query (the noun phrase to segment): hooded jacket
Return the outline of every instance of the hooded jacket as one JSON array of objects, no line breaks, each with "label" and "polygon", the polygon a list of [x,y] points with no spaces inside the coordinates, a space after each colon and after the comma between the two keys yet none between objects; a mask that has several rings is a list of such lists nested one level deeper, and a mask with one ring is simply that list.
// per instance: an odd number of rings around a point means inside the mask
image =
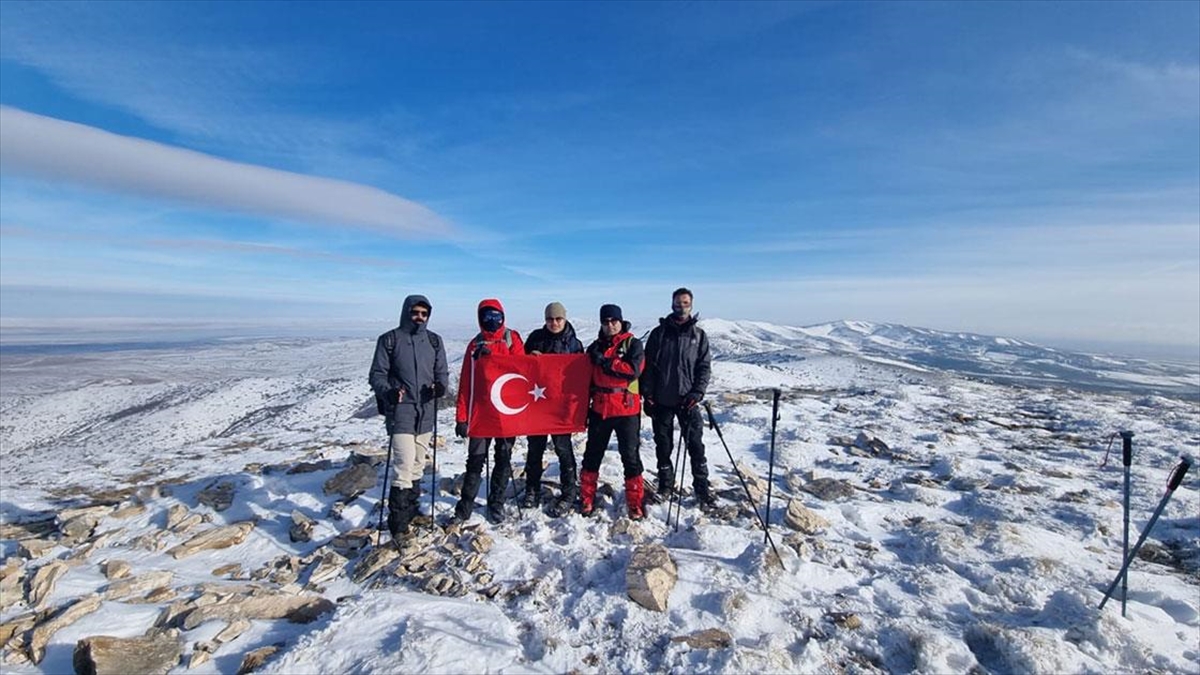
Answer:
[{"label": "hooded jacket", "polygon": [[[475,360],[487,358],[493,354],[505,355],[510,354],[521,355],[525,353],[523,342],[518,332],[507,328],[506,319],[496,331],[484,331],[480,321],[481,330],[468,344],[463,358],[459,382],[456,411],[456,422],[467,422],[469,418],[472,381],[471,377]],[[477,310],[477,319],[484,309],[492,308],[504,312],[502,304],[496,299],[484,299],[479,304]]]},{"label": "hooded jacket", "polygon": [[[593,363],[590,393],[592,411],[603,419],[640,414],[641,402],[637,393],[638,379],[644,364],[644,352],[642,344],[630,331],[631,323],[623,320],[621,332],[610,337],[601,332],[595,341],[589,345],[587,352]],[[597,365],[596,360],[603,360]]]},{"label": "hooded jacket", "polygon": [[530,353],[535,351],[545,354],[561,354],[582,353],[584,348],[581,342],[576,336],[575,329],[569,321],[565,321],[563,330],[556,334],[551,332],[544,327],[534,330],[524,342],[525,353]]},{"label": "hooded jacket", "polygon": [[431,431],[434,423],[433,384],[438,382],[444,391],[448,385],[448,369],[442,340],[437,334],[428,330],[427,325],[413,322],[410,313],[413,306],[419,304],[429,307],[432,316],[432,305],[424,295],[410,295],[404,300],[399,327],[378,336],[368,380],[372,390],[388,404],[385,412],[390,433],[424,434]]},{"label": "hooded jacket", "polygon": [[651,331],[646,344],[646,367],[640,381],[641,395],[659,405],[670,407],[678,407],[687,395],[694,394],[699,401],[705,394],[711,378],[711,358],[708,339],[704,330],[697,325],[698,318],[694,316],[681,324],[669,316],[660,319],[658,326]]}]

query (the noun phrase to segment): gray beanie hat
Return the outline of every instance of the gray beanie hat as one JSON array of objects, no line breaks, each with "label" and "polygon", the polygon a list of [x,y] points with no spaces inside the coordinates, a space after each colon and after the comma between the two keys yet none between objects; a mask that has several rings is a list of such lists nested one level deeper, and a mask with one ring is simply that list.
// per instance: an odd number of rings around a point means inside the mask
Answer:
[{"label": "gray beanie hat", "polygon": [[546,307],[544,311],[544,318],[548,319],[553,318],[566,318],[567,314],[564,305],[558,302],[551,302]]}]

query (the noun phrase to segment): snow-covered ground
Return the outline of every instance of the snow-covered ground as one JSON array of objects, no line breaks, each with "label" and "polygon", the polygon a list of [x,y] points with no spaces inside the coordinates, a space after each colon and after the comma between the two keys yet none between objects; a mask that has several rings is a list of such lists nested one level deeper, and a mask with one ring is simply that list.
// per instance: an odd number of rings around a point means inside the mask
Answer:
[{"label": "snow-covered ground", "polygon": [[[226,627],[219,619],[182,631],[183,659],[173,672],[234,673],[250,650],[278,644],[262,672],[945,672],[1200,672],[1200,469],[1193,469],[1169,502],[1129,574],[1128,616],[1121,617],[1119,598],[1096,609],[1121,562],[1123,476],[1117,430],[1134,431],[1131,541],[1149,521],[1178,457],[1200,448],[1200,378],[1194,366],[1071,354],[1018,341],[857,322],[802,328],[706,319],[717,358],[709,397],[729,454],[714,429],[705,432],[708,459],[726,507],[719,516],[705,516],[686,498],[677,529],[665,522],[667,505],[652,506],[648,520],[633,524],[623,517],[620,461],[610,452],[600,476],[615,492],[597,518],[526,512],[497,527],[475,519],[467,531],[489,534],[494,542],[482,556],[488,577],[448,568],[461,593],[427,594],[412,576],[393,566],[357,584],[345,573],[314,585],[305,567],[298,580],[336,605],[311,624],[261,619],[189,670],[190,655]],[[64,573],[44,607],[54,607],[108,587],[99,562],[124,559],[136,574],[168,569],[176,599],[199,595],[201,584],[238,583],[212,571],[234,562],[251,572],[318,552],[336,535],[375,524],[378,486],[346,504],[336,517],[322,488],[354,450],[378,449],[383,435],[365,380],[374,340],[291,339],[199,343],[171,349],[0,352],[0,512],[6,525],[102,499],[143,502],[146,511],[123,519],[106,515],[94,532],[110,533]],[[75,641],[91,635],[138,636],[172,603],[105,600],[99,609],[55,633],[40,664],[24,663],[6,645],[4,672],[69,672]],[[165,551],[191,535],[167,532],[163,547],[144,546],[178,504],[221,524],[253,520],[255,528],[242,544],[177,560]],[[624,572],[636,546],[664,542],[679,569],[667,612],[649,611],[627,598]],[[772,387],[782,390],[775,438],[771,512],[772,547],[758,527],[728,455],[765,482],[770,470]],[[465,446],[451,435],[453,412],[441,411],[440,477],[462,472]],[[790,499],[802,504],[829,523],[814,534],[797,533],[782,523]],[[224,481],[233,486],[234,504],[220,512],[198,502],[201,491]],[[680,638],[713,627],[730,634],[728,648],[693,648]],[[287,535],[293,510],[317,520],[312,542],[294,543]],[[58,545],[21,564],[30,572],[79,551]],[[0,625],[31,611],[5,599]],[[641,454],[653,477],[649,424],[643,423]],[[455,497],[442,491],[436,500],[440,520],[448,517]],[[467,337],[448,335],[448,355],[456,362]],[[17,540],[0,543],[5,559],[18,556]],[[811,493],[818,485],[840,488],[838,495]],[[524,442],[519,440],[513,463],[523,465]]]}]

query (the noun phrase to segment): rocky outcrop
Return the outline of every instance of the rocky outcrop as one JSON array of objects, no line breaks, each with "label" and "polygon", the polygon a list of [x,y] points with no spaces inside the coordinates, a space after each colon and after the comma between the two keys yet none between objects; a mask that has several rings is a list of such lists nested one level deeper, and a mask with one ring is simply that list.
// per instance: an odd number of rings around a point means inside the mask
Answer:
[{"label": "rocky outcrop", "polygon": [[30,607],[34,609],[40,609],[45,601],[52,592],[57,582],[70,569],[67,564],[61,561],[55,560],[39,568],[30,582],[27,600]]},{"label": "rocky outcrop", "polygon": [[325,483],[323,489],[326,495],[339,495],[348,500],[353,498],[371,489],[376,485],[377,473],[373,465],[367,464],[355,464],[343,470]]},{"label": "rocky outcrop", "polygon": [[147,636],[132,638],[121,638],[109,636],[92,636],[78,641],[73,654],[74,671],[80,675],[122,675],[130,673],[140,673],[164,675],[178,663],[182,652],[182,648],[176,631],[164,631]]},{"label": "rocky outcrop", "polygon": [[682,642],[687,644],[690,648],[699,650],[722,649],[733,646],[733,639],[730,634],[720,629],[711,628],[693,632],[687,635],[672,637],[670,641],[678,643]]},{"label": "rocky outcrop", "polygon": [[168,553],[176,559],[182,559],[203,550],[221,549],[230,547],[241,543],[255,526],[253,522],[242,522],[231,525],[211,529],[194,536],[186,542],[170,549]]},{"label": "rocky outcrop", "polygon": [[789,500],[787,509],[784,515],[784,524],[791,528],[806,534],[814,534],[828,528],[830,524],[826,519],[805,507],[801,501],[793,498]]},{"label": "rocky outcrop", "polygon": [[638,604],[653,611],[666,611],[670,594],[678,578],[677,567],[666,548],[660,544],[646,544],[636,549],[626,570],[627,591],[630,598]]},{"label": "rocky outcrop", "polygon": [[72,624],[82,617],[100,608],[102,598],[97,594],[91,594],[65,607],[50,618],[35,626],[30,633],[26,651],[31,661],[36,664],[41,662],[45,655],[45,649],[53,635],[63,628]]},{"label": "rocky outcrop", "polygon": [[240,619],[285,619],[294,623],[307,623],[334,609],[334,604],[324,597],[313,595],[293,595],[278,593],[260,595],[236,596],[232,599],[194,608],[182,617],[182,629],[190,630],[209,620],[220,619],[231,622]]}]

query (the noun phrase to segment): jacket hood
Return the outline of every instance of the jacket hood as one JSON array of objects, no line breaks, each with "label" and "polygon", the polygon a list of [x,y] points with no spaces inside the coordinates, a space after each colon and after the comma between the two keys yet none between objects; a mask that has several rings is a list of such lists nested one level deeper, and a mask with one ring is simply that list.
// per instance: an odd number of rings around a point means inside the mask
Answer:
[{"label": "jacket hood", "polygon": [[418,325],[412,321],[410,313],[414,305],[423,305],[429,308],[431,319],[432,311],[432,306],[426,296],[418,294],[413,294],[406,297],[403,303],[400,319],[400,327],[410,333],[414,333],[425,329],[427,323]]},{"label": "jacket hood", "polygon": [[489,308],[498,310],[503,313],[505,311],[501,302],[497,299],[491,298],[480,300],[477,310],[477,323],[485,336],[492,337],[502,332],[507,327],[507,316],[503,319],[501,326],[498,330],[490,332],[483,330],[480,319],[483,310]]}]

